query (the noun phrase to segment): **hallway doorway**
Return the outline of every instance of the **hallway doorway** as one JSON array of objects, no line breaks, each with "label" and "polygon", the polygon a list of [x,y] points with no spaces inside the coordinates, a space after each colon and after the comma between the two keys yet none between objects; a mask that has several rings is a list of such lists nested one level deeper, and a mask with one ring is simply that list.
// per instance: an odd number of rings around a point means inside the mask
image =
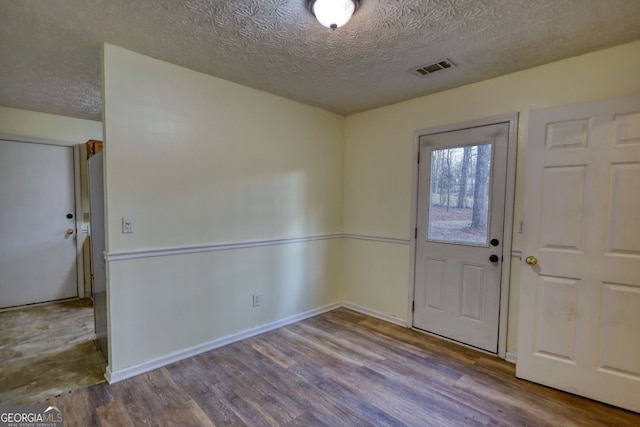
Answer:
[{"label": "hallway doorway", "polygon": [[0,405],[22,405],[33,404],[82,387],[103,382],[106,362],[94,343],[95,338],[93,305],[90,299],[83,299],[27,306],[0,311]]}]

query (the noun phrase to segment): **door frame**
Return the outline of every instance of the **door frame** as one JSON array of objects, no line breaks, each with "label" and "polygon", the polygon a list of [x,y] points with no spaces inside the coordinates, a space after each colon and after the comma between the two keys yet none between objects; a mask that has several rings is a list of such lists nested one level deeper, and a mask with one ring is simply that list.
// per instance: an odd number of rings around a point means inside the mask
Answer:
[{"label": "door frame", "polygon": [[0,139],[18,142],[70,147],[73,151],[74,194],[75,208],[74,214],[75,218],[76,250],[76,268],[77,278],[76,282],[78,298],[85,298],[84,279],[83,252],[83,243],[79,236],[83,231],[83,221],[81,185],[80,174],[80,144],[68,141],[63,141],[57,140],[0,133]]},{"label": "door frame", "polygon": [[517,141],[518,131],[518,112],[515,113],[496,116],[418,130],[414,132],[411,201],[410,238],[409,288],[407,306],[407,327],[414,328],[413,317],[413,305],[415,290],[416,242],[415,232],[418,220],[417,214],[418,204],[419,172],[418,154],[420,147],[420,138],[423,136],[484,126],[504,123],[509,124],[507,150],[507,164],[505,198],[504,221],[499,310],[498,351],[498,358],[507,359],[507,330],[509,299],[512,239],[513,235],[515,190]]}]

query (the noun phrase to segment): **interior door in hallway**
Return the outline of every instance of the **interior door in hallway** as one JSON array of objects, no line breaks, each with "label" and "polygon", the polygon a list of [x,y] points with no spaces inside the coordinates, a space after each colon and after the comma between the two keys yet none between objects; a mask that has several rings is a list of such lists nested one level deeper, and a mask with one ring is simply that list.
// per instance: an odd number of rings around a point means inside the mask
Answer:
[{"label": "interior door in hallway", "polygon": [[497,354],[500,309],[501,273],[509,124],[502,123],[428,135],[420,137],[418,200],[413,323],[415,327]]},{"label": "interior door in hallway", "polygon": [[520,290],[517,371],[519,377],[635,411],[640,411],[640,96],[623,98],[531,111],[528,146],[523,254],[527,263],[522,267]]},{"label": "interior door in hallway", "polygon": [[78,297],[76,234],[73,147],[0,140],[0,308],[9,307],[74,297]]}]

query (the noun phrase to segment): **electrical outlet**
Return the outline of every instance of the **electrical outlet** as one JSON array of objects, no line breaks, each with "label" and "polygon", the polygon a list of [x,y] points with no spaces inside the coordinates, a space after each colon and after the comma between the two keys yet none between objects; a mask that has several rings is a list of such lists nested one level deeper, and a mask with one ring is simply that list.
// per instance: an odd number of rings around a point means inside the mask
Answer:
[{"label": "electrical outlet", "polygon": [[132,233],[134,232],[134,228],[135,222],[133,217],[123,217],[122,220],[122,233]]},{"label": "electrical outlet", "polygon": [[257,307],[260,306],[261,302],[261,294],[258,292],[254,292],[253,295],[253,307]]}]

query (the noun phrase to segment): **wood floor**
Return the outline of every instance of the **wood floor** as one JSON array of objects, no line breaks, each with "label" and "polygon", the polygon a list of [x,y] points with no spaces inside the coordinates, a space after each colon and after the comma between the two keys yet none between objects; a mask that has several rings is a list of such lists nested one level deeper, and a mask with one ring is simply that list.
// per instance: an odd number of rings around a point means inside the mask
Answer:
[{"label": "wood floor", "polygon": [[66,426],[209,426],[238,425],[261,426],[451,426],[478,425],[533,426],[640,426],[640,415],[516,379],[513,365],[488,355],[344,309],[339,309],[316,317],[244,340],[112,385],[103,384],[87,388],[49,400],[47,404],[65,406]]},{"label": "wood floor", "polygon": [[106,364],[101,354],[96,348],[93,341],[95,337],[93,319],[93,308],[90,300],[86,299],[32,306],[0,312],[0,405],[16,405],[33,404],[70,390],[89,385],[104,382],[104,371]]}]

